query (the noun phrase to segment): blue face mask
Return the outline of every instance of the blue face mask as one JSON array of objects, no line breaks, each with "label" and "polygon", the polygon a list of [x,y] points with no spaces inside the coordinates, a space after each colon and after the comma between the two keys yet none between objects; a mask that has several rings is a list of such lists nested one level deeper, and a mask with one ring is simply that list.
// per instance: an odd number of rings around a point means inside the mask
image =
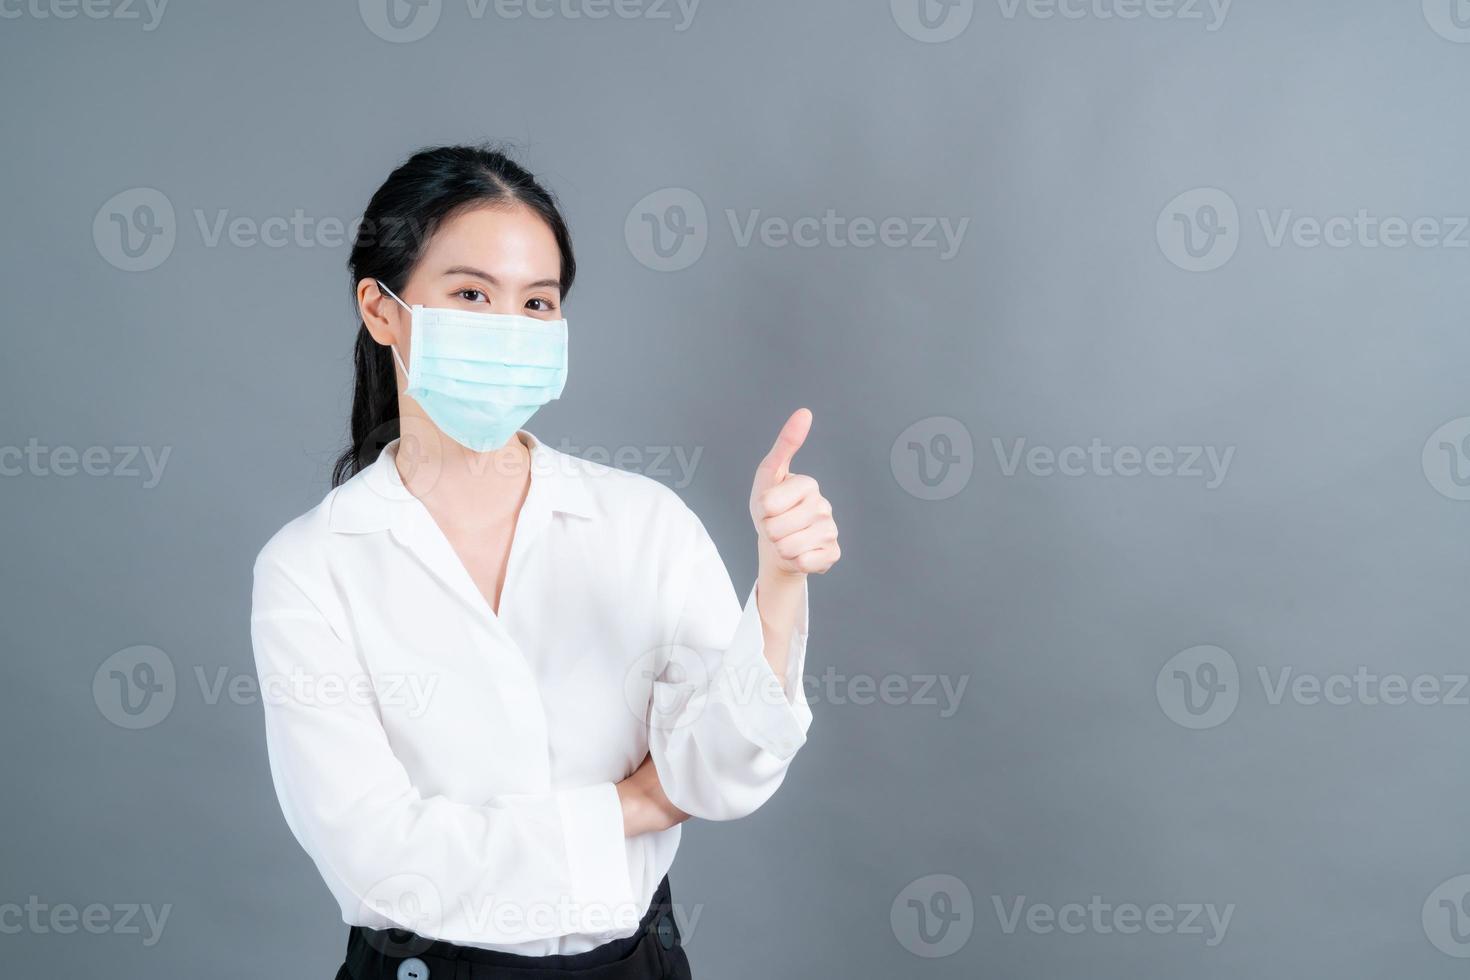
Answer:
[{"label": "blue face mask", "polygon": [[480,313],[448,308],[410,307],[380,281],[378,285],[411,313],[411,364],[405,367],[395,346],[393,356],[408,380],[407,391],[443,433],[474,452],[487,452],[503,447],[543,404],[560,396],[566,382],[568,336],[566,319],[548,321],[517,315]]}]

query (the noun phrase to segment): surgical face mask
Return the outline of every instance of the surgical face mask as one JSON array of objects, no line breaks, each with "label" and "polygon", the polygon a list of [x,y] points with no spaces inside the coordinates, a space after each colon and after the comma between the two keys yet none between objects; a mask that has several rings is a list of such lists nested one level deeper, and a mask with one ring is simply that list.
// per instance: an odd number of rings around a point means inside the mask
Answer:
[{"label": "surgical face mask", "polygon": [[457,309],[408,306],[382,282],[377,284],[411,314],[411,364],[405,366],[395,346],[392,355],[407,378],[407,391],[445,435],[475,452],[488,452],[502,447],[542,405],[561,396],[567,376],[567,320],[546,321],[519,315],[477,313]]}]

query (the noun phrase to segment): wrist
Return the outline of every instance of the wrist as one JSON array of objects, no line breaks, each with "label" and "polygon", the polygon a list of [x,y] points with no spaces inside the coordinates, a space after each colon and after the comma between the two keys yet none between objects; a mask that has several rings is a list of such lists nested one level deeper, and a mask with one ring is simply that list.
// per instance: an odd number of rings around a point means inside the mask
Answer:
[{"label": "wrist", "polygon": [[625,838],[636,836],[646,831],[646,819],[647,811],[646,800],[639,791],[626,780],[615,785],[622,813]]},{"label": "wrist", "polygon": [[757,581],[760,593],[768,598],[774,594],[794,594],[799,592],[807,577],[806,573],[788,571],[780,568],[762,565],[758,570]]},{"label": "wrist", "polygon": [[779,558],[767,542],[762,539],[758,552],[758,581],[776,587],[795,585],[805,581],[806,573],[781,567]]}]

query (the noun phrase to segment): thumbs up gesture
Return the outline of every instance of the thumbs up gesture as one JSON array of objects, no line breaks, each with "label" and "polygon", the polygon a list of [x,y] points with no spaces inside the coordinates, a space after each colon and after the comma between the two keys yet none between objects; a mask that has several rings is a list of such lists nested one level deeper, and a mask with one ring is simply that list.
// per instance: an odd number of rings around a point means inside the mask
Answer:
[{"label": "thumbs up gesture", "polygon": [[803,444],[812,426],[812,412],[804,408],[796,411],[783,426],[772,448],[757,468],[750,497],[750,510],[757,534],[760,576],[800,576],[825,573],[839,560],[838,532],[830,502],[821,495],[817,482],[809,476],[791,474],[790,468],[793,457]]}]

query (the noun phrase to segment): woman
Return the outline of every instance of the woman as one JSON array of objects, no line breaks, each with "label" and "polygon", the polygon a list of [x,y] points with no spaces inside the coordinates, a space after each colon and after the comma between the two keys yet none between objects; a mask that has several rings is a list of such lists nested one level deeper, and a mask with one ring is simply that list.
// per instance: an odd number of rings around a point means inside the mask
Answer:
[{"label": "woman", "polygon": [[734,819],[756,810],[778,787],[812,720],[800,689],[807,631],[806,575],[829,570],[839,555],[831,509],[813,480],[788,470],[812,423],[805,408],[794,413],[757,469],[749,503],[757,534],[759,574],[743,609],[712,541],[696,517],[661,483],[557,453],[522,428],[539,406],[560,395],[567,373],[567,327],[561,308],[576,273],[568,229],[553,200],[531,175],[497,151],[447,146],[414,154],[372,197],[349,260],[360,318],[350,442],[323,502],[276,533],[255,562],[252,628],[274,784],[290,828],[318,867],[352,929],[340,978],[413,980],[516,977],[648,978],[689,976],[666,882],[685,818]]}]

